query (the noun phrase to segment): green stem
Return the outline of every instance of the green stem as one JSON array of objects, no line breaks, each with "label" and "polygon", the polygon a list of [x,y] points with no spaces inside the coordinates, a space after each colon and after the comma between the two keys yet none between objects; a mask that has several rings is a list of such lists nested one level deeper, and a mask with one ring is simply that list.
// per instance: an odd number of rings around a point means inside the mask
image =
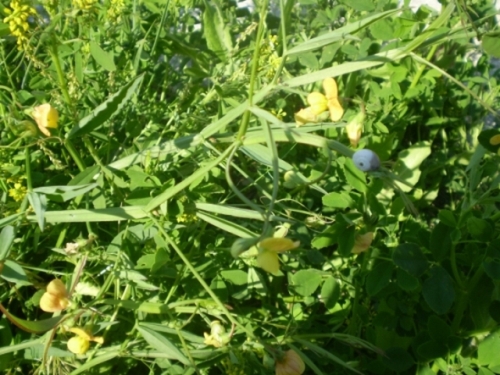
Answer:
[{"label": "green stem", "polygon": [[[251,75],[250,79],[248,96],[249,106],[253,105],[252,104],[254,91],[257,75],[259,65],[260,49],[262,38],[264,31],[264,27],[267,11],[268,4],[268,0],[265,0],[262,5],[258,29],[255,44],[254,55],[253,53]],[[242,120],[237,137],[237,140],[240,141],[243,139],[247,131],[250,118],[250,111],[246,110],[242,118]]]},{"label": "green stem", "polygon": [[57,74],[62,93],[66,103],[72,109],[72,102],[69,93],[67,89],[66,81],[64,75],[58,54],[57,44],[54,40],[49,48],[49,52],[51,56],[56,69]]},{"label": "green stem", "polygon": [[74,146],[72,142],[68,139],[64,140],[64,144],[67,150],[72,157],[80,171],[81,172],[85,170],[86,166],[84,162],[81,158],[80,155]]},{"label": "green stem", "polygon": [[27,188],[28,192],[31,192],[33,188],[32,182],[31,167],[31,158],[30,151],[28,147],[26,147],[25,150],[25,166],[26,170]]},{"label": "green stem", "polygon": [[220,310],[224,312],[228,319],[231,323],[237,326],[245,332],[250,338],[256,339],[254,333],[246,327],[242,325],[234,318],[226,307],[197,271],[195,268],[187,258],[182,251],[166,232],[163,227],[154,216],[151,215],[150,217],[161,234],[167,242],[175,251],[179,257],[194,276],[217,305]]}]

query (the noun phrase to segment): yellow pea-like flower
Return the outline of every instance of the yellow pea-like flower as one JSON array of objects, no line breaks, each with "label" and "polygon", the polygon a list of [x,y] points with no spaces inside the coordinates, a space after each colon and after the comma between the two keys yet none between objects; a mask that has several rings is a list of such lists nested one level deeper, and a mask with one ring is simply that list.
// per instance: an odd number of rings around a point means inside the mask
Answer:
[{"label": "yellow pea-like flower", "polygon": [[300,245],[300,241],[295,242],[291,240],[286,238],[271,237],[263,240],[259,243],[260,250],[257,256],[257,264],[263,269],[267,272],[274,274],[278,273],[280,267],[279,262],[279,258],[278,254],[287,251],[295,249]]},{"label": "yellow pea-like flower", "polygon": [[318,92],[313,92],[308,95],[307,100],[308,104],[310,105],[311,111],[313,114],[317,115],[322,113],[328,109],[328,101],[326,97],[322,94]]},{"label": "yellow pea-like flower", "polygon": [[90,342],[93,341],[103,345],[104,341],[104,338],[99,336],[100,337],[95,337],[85,330],[77,327],[73,327],[68,330],[76,335],[68,340],[67,345],[68,349],[73,353],[78,354],[85,354],[88,350],[90,346]]},{"label": "yellow pea-like flower", "polygon": [[323,80],[323,88],[325,92],[325,96],[329,99],[338,97],[338,87],[336,82],[334,78],[328,77]]},{"label": "yellow pea-like flower", "polygon": [[500,145],[500,134],[499,134],[492,136],[490,139],[490,144],[494,146]]},{"label": "yellow pea-like flower", "polygon": [[43,311],[48,312],[55,312],[63,310],[67,308],[70,304],[68,298],[68,294],[65,286],[63,282],[59,279],[54,279],[47,285],[46,292],[42,296],[40,300],[40,307]]},{"label": "yellow pea-like flower", "polygon": [[317,115],[315,114],[314,113],[311,107],[306,107],[308,108],[301,109],[299,112],[295,113],[294,117],[297,124],[298,127],[307,123],[314,123],[318,121]]},{"label": "yellow pea-like flower", "polygon": [[40,130],[43,134],[47,136],[52,136],[49,130],[50,128],[55,129],[58,127],[58,122],[59,118],[58,111],[48,103],[46,103],[41,105],[34,108],[32,114],[32,115]]}]

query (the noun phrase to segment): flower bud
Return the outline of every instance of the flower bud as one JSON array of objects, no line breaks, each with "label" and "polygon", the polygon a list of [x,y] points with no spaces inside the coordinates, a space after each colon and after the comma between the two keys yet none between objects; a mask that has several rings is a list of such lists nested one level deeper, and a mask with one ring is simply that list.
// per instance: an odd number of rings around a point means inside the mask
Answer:
[{"label": "flower bud", "polygon": [[293,350],[289,350],[284,353],[283,357],[276,361],[275,368],[275,375],[301,375],[305,370],[305,364],[301,357]]}]

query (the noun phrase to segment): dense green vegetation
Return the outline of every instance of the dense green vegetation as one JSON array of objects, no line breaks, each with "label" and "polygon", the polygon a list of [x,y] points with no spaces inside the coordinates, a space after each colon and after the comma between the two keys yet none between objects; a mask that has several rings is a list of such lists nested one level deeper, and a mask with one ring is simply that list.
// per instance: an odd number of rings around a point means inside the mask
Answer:
[{"label": "dense green vegetation", "polygon": [[492,64],[500,55],[500,37],[491,0],[445,1],[439,13],[429,8],[411,9],[392,0],[258,0],[254,10],[224,0],[56,1],[1,0],[0,33],[0,370],[7,374],[327,374],[500,374],[500,214],[497,207],[500,196],[499,70]]}]

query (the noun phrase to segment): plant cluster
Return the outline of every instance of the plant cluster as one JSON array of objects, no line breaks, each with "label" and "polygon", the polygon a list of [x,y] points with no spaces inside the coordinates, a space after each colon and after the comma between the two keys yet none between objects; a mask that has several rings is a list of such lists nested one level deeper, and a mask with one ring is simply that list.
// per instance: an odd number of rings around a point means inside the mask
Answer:
[{"label": "plant cluster", "polygon": [[0,0],[0,287],[0,370],[8,374],[225,374],[482,374],[500,374],[500,176],[499,77],[500,39],[492,0],[443,0],[440,11],[395,0],[258,0],[244,8],[230,0],[183,0],[131,2],[124,0],[44,0],[40,2]]}]

